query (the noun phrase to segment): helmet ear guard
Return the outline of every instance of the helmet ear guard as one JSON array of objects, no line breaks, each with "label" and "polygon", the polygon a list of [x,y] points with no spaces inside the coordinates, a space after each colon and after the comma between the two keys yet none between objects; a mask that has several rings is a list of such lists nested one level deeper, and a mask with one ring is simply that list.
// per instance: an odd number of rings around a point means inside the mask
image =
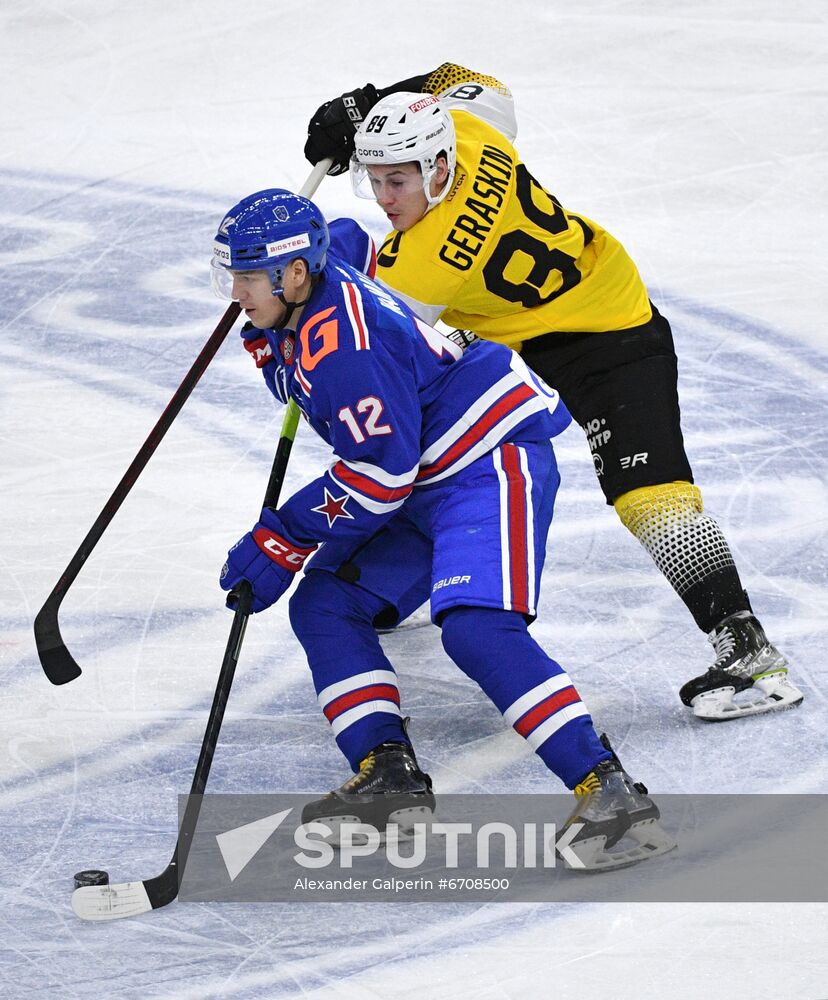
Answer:
[{"label": "helmet ear guard", "polygon": [[221,298],[231,298],[232,272],[262,270],[269,274],[274,296],[281,290],[285,269],[290,262],[298,258],[304,260],[312,277],[320,274],[325,267],[330,240],[327,224],[320,210],[310,200],[282,189],[267,189],[255,193],[242,200],[225,215],[214,238],[211,271],[213,289]]},{"label": "helmet ear guard", "polygon": [[[448,110],[438,99],[430,95],[403,92],[387,95],[374,106],[356,131],[355,138],[355,149],[351,162],[351,176],[354,192],[360,197],[374,199],[368,167],[418,163],[422,178],[422,184],[429,210],[442,201],[450,189],[456,168],[456,137],[454,123]],[[432,196],[430,187],[437,171],[439,155],[445,154],[448,170],[446,181],[437,196]]]}]

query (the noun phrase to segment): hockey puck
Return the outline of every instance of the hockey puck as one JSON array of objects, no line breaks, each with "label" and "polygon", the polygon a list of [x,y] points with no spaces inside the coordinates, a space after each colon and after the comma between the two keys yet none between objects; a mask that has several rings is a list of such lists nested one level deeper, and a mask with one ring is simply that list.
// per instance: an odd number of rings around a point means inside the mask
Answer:
[{"label": "hockey puck", "polygon": [[105,885],[109,884],[109,877],[108,872],[101,870],[86,870],[78,872],[74,876],[74,884],[76,889],[81,887]]}]

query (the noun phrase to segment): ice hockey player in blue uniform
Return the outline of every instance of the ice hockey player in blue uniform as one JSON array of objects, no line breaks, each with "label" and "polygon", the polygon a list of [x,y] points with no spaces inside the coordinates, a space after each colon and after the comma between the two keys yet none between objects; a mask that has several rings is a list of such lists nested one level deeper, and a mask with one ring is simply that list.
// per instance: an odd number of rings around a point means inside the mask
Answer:
[{"label": "ice hockey player in blue uniform", "polygon": [[[253,612],[262,612],[281,597],[313,554],[290,602],[291,624],[307,655],[319,703],[354,774],[342,788],[307,806],[302,819],[330,822],[353,815],[382,829],[432,811],[431,780],[418,766],[404,722],[394,668],[381,649],[375,625],[402,620],[428,599],[447,654],[480,687],[543,761],[579,798],[573,818],[584,825],[572,842],[588,867],[615,867],[661,853],[674,845],[658,824],[657,806],[627,776],[605,738],[600,739],[569,675],[530,637],[527,626],[535,617],[546,540],[559,479],[551,440],[571,421],[557,394],[531,373],[516,353],[501,345],[481,341],[466,350],[428,326],[362,270],[372,261],[365,234],[351,221],[327,223],[313,202],[285,191],[269,189],[247,197],[227,213],[214,240],[213,275],[217,291],[238,300],[249,321],[241,333],[270,390],[284,403],[291,399],[334,454],[329,468],[277,509],[263,508],[258,523],[229,551],[220,584],[228,592],[243,578],[253,587]],[[606,852],[628,831],[633,846]]]}]

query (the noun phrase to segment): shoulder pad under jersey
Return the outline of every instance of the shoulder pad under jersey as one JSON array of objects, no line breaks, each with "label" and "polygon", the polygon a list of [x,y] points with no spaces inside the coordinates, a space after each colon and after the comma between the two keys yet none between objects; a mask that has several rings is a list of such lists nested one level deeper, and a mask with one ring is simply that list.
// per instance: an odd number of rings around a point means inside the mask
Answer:
[{"label": "shoulder pad under jersey", "polygon": [[512,95],[508,87],[495,77],[478,73],[454,63],[444,63],[426,79],[425,91],[434,94],[451,109],[466,110],[476,115],[491,125],[513,142],[517,133],[517,126]]},{"label": "shoulder pad under jersey", "polygon": [[347,263],[373,278],[376,268],[376,259],[374,243],[371,237],[355,220],[348,218],[335,219],[329,223],[329,230],[331,242],[330,252]]}]

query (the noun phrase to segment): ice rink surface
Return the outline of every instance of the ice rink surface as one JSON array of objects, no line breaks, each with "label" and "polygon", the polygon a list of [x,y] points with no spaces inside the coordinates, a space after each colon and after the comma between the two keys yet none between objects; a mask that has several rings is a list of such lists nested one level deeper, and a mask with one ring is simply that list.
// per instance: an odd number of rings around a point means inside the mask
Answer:
[{"label": "ice rink surface", "polygon": [[[686,445],[709,509],[724,527],[755,608],[807,697],[798,711],[711,727],[695,722],[676,696],[681,683],[710,664],[710,649],[671,590],[602,500],[582,434],[570,427],[558,449],[563,481],[550,540],[537,638],[572,674],[598,725],[610,733],[627,768],[657,792],[825,793],[828,479],[825,231],[826,7],[818,0],[781,5],[764,0],[560,3],[314,3],[306,5],[8,0],[0,13],[4,98],[0,112],[0,314],[2,686],[0,996],[11,998],[475,998],[828,998],[825,905],[809,904],[174,905],[129,921],[85,925],[70,911],[71,873],[104,866],[116,882],[150,877],[165,868],[175,839],[176,795],[189,787],[230,622],[216,580],[226,550],[256,519],[281,419],[236,339],[231,336],[73,586],[61,612],[63,635],[85,672],[74,684],[54,689],[41,673],[31,633],[34,616],[224,310],[209,291],[207,262],[216,222],[239,197],[268,185],[298,189],[309,170],[301,155],[307,118],[321,101],[370,80],[381,86],[452,60],[501,77],[516,94],[521,157],[566,207],[600,221],[629,248],[677,340]],[[281,605],[250,623],[209,786],[212,792],[327,791],[346,776]],[[388,636],[419,756],[441,792],[549,790],[554,781],[476,688],[447,660],[434,627]],[[346,178],[326,179],[316,198],[329,216],[353,214],[380,237],[384,221],[377,207],[353,198]],[[329,459],[324,445],[301,427],[285,488],[305,483]]]}]

